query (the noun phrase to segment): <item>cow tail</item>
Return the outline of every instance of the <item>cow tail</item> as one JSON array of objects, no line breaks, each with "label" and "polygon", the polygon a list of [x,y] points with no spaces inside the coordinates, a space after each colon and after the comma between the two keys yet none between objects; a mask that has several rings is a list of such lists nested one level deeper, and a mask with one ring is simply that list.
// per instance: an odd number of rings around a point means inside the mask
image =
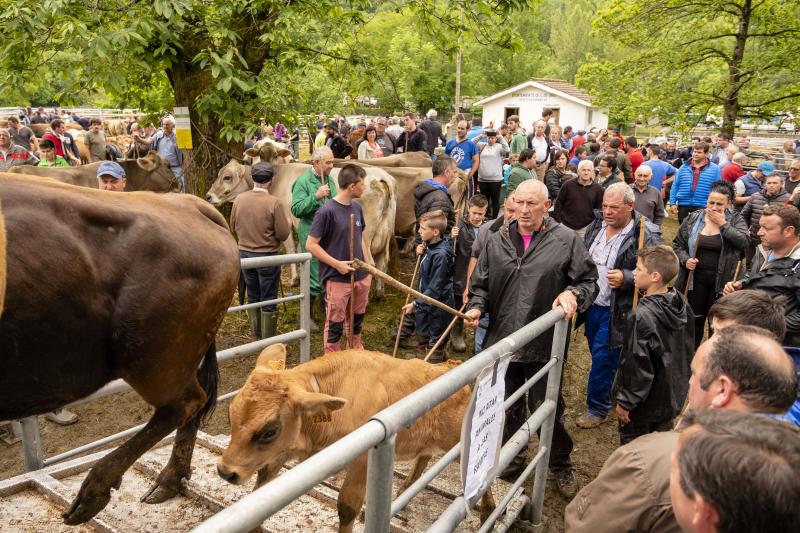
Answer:
[{"label": "cow tail", "polygon": [[217,401],[219,377],[219,370],[216,353],[216,346],[215,341],[212,341],[205,355],[197,375],[199,382],[206,394],[207,398],[205,403],[195,416],[199,422],[204,423],[208,420],[213,413]]}]

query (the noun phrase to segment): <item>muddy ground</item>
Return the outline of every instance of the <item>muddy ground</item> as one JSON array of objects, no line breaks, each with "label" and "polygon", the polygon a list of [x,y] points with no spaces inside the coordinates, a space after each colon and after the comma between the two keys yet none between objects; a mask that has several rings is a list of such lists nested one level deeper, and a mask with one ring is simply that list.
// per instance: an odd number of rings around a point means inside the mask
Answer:
[{"label": "muddy ground", "polygon": [[[618,445],[616,420],[613,413],[605,423],[595,429],[585,430],[575,427],[575,420],[585,409],[586,381],[591,364],[591,359],[582,329],[572,338],[568,362],[564,370],[563,389],[567,407],[566,415],[567,427],[575,443],[572,456],[575,472],[581,487],[593,479],[607,458]],[[72,409],[81,419],[73,426],[61,427],[40,418],[41,436],[45,457],[51,456],[147,421],[153,410],[133,393],[124,393],[81,405]],[[370,301],[364,327],[363,339],[366,348],[391,353],[393,340],[390,336],[390,329],[397,320],[399,308],[403,305],[404,296],[388,287],[384,301]],[[241,313],[227,316],[217,336],[217,345],[220,350],[251,341],[246,315]],[[254,355],[221,364],[220,395],[240,387],[256,361]],[[24,472],[21,443],[9,445],[0,440],[0,479],[4,479]],[[549,520],[551,531],[563,531],[563,510],[567,503],[557,492],[551,477],[548,483],[544,512]],[[212,434],[229,434],[227,401],[220,404],[203,431]],[[298,304],[291,303],[285,312],[280,308],[279,332],[286,332],[298,327]],[[399,279],[408,285],[414,266],[413,260],[405,259],[401,263]],[[671,217],[664,222],[664,243],[670,243],[677,229],[676,217]],[[312,335],[312,354],[322,354],[321,335]],[[296,364],[300,352],[296,342],[289,346],[290,364]],[[409,358],[420,354],[413,351],[400,349],[400,355]],[[288,275],[284,272],[283,282],[287,292],[292,290],[287,284]],[[472,351],[472,341],[468,340],[468,353]],[[464,354],[450,354],[458,359]]]}]

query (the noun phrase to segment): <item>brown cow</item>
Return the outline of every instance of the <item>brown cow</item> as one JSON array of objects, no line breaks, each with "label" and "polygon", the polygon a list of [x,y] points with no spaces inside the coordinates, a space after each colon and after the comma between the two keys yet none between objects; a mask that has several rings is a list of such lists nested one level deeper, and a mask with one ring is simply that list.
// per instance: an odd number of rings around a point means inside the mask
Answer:
[{"label": "brown cow", "polygon": [[[282,344],[267,347],[260,355],[255,368],[230,406],[231,440],[217,464],[219,476],[233,484],[243,484],[257,471],[256,488],[274,478],[287,461],[305,459],[368,422],[373,415],[447,372],[451,364],[433,365],[418,359],[404,360],[365,350],[351,350],[332,353],[284,371],[286,350]],[[412,426],[397,433],[395,454],[398,461],[416,460],[412,473],[406,478],[401,493],[421,475],[432,455],[449,450],[459,442],[461,424],[470,395],[470,389],[466,386],[421,418]],[[362,506],[365,494],[367,456],[366,452],[346,468],[346,477],[340,491],[337,505],[341,532],[349,532]]]},{"label": "brown cow", "polygon": [[[396,154],[389,156],[380,158],[365,160],[358,160],[358,162],[368,166],[391,167],[415,167],[432,168],[432,158],[425,152],[407,152],[409,153]],[[350,160],[338,159],[334,162],[339,163],[355,162]]]},{"label": "brown cow", "polygon": [[[127,182],[125,191],[177,192],[179,188],[177,179],[170,169],[166,160],[156,152],[152,151],[145,156],[134,160],[121,160],[117,162],[125,169]],[[51,178],[68,184],[91,188],[98,188],[97,171],[102,162],[96,162],[85,165],[66,168],[42,167],[23,165],[11,168],[10,172]]]},{"label": "brown cow", "polygon": [[280,143],[268,138],[263,138],[255,143],[253,147],[245,151],[245,162],[252,165],[262,161],[270,162],[273,164],[287,164],[292,162],[291,152],[284,143]]},{"label": "brown cow", "polygon": [[87,521],[108,504],[111,487],[119,487],[123,473],[146,451],[178,427],[171,459],[144,500],[155,504],[175,495],[191,473],[190,462],[199,419],[213,407],[218,377],[214,338],[235,289],[239,270],[238,249],[220,212],[192,195],[119,194],[71,186],[48,179],[2,173],[0,184],[8,241],[6,302],[0,326],[0,419],[9,420],[46,413],[87,396],[114,379],[123,379],[156,410],[145,428],[101,460],[89,472],[64,520],[72,525]]}]

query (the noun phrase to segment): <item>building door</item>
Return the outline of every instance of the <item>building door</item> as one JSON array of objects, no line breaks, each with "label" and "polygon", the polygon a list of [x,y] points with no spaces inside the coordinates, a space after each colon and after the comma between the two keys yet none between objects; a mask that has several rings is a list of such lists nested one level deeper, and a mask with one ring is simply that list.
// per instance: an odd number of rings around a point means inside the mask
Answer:
[{"label": "building door", "polygon": [[554,124],[558,125],[559,123],[560,112],[560,108],[551,108],[552,112],[552,116],[551,118]]},{"label": "building door", "polygon": [[519,107],[506,107],[504,111],[504,122],[507,122],[509,117],[513,115],[519,115]]}]

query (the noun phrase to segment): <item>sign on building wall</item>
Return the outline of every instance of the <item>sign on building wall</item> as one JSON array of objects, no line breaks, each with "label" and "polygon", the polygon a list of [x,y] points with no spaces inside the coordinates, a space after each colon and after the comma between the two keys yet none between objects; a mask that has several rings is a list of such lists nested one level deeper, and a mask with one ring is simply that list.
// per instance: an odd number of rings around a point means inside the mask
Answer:
[{"label": "sign on building wall", "polygon": [[180,149],[192,149],[191,124],[189,111],[189,107],[175,107],[173,115],[176,123],[176,135],[178,147]]},{"label": "sign on building wall", "polygon": [[462,423],[461,477],[468,509],[473,507],[491,484],[493,471],[497,468],[502,441],[505,413],[503,406],[505,397],[505,375],[511,356],[506,356],[486,368],[478,375],[471,399]]},{"label": "sign on building wall", "polygon": [[522,102],[533,102],[547,104],[558,105],[558,101],[554,95],[540,91],[524,90],[526,91],[519,91],[512,94],[511,97],[516,100]]}]

